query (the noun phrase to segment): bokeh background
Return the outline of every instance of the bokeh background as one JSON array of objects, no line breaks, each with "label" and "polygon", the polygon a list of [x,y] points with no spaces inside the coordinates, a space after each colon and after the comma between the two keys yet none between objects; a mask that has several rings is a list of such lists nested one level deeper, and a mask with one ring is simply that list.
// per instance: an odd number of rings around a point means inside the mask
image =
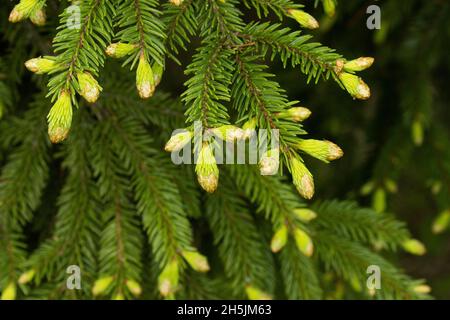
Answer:
[{"label": "bokeh background", "polygon": [[[287,89],[291,98],[300,100],[312,110],[313,114],[305,129],[317,136],[322,136],[337,142],[344,149],[345,157],[330,167],[311,160],[317,181],[318,193],[324,196],[355,199],[368,206],[383,206],[383,193],[385,197],[385,208],[407,223],[414,236],[424,242],[428,252],[420,258],[401,254],[395,258],[407,272],[413,276],[426,279],[433,289],[432,295],[439,299],[450,299],[450,229],[438,235],[432,232],[432,226],[438,215],[450,208],[450,143],[449,138],[450,102],[450,1],[429,0],[387,1],[346,1],[339,1],[336,16],[332,18],[324,17],[321,5],[312,10],[316,17],[323,17],[321,21],[322,28],[315,34],[317,41],[336,49],[346,57],[373,56],[376,64],[362,75],[372,89],[372,97],[368,102],[352,101],[347,94],[330,81],[317,86],[304,84],[304,77],[296,70],[283,71],[282,65],[275,69],[282,86]],[[381,30],[368,30],[365,23],[370,15],[366,13],[367,6],[377,4],[381,10]],[[396,190],[389,192],[385,182],[395,182]],[[373,189],[367,192],[370,185]]]}]

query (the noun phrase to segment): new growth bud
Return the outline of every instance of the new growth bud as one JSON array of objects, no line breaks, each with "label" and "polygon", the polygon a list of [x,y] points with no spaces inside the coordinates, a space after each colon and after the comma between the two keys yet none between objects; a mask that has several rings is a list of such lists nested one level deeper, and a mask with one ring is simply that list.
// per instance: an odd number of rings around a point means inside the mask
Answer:
[{"label": "new growth bud", "polygon": [[372,206],[375,211],[379,213],[381,213],[385,211],[386,209],[386,193],[384,189],[380,187],[376,189],[372,197]]},{"label": "new growth bud", "polygon": [[155,62],[152,67],[153,72],[154,76],[154,82],[155,86],[158,86],[160,84],[164,70],[163,66],[156,62]]},{"label": "new growth bud", "polygon": [[66,90],[62,90],[56,102],[51,109],[47,117],[48,123],[48,132],[50,139],[52,143],[60,143],[66,139],[70,130],[72,119],[73,109],[72,111],[71,96]]},{"label": "new growth bud", "polygon": [[303,163],[302,161],[295,157],[291,157],[290,164],[291,173],[293,178],[293,182],[296,188],[300,195],[306,199],[311,199],[314,194],[314,183],[312,175]]},{"label": "new growth bud", "polygon": [[126,280],[126,285],[127,287],[134,296],[138,296],[141,295],[142,291],[142,289],[139,283],[138,282],[131,279],[127,279],[129,280]]},{"label": "new growth bud", "polygon": [[245,288],[246,293],[249,300],[272,300],[272,297],[268,294],[257,288],[251,285],[247,285]]},{"label": "new growth bud", "polygon": [[411,128],[411,133],[412,139],[414,143],[416,146],[420,146],[423,144],[424,138],[424,128],[421,120],[417,119],[413,121]]},{"label": "new growth bud", "polygon": [[113,300],[125,300],[125,298],[123,294],[119,292],[119,293],[116,294],[113,298]]},{"label": "new growth bud", "polygon": [[158,285],[160,293],[163,297],[167,297],[175,293],[176,289],[178,285],[179,277],[178,262],[174,259],[165,266],[158,278]]},{"label": "new growth bud", "polygon": [[30,19],[32,23],[38,26],[42,26],[45,25],[46,21],[46,15],[44,10],[42,9],[38,9],[40,10],[36,10],[30,15]]},{"label": "new growth bud", "polygon": [[87,102],[91,103],[95,103],[97,100],[99,96],[101,91],[103,90],[101,86],[99,85],[97,81],[90,73],[86,72],[82,72],[77,74],[78,83],[79,87],[79,92],[80,94]]},{"label": "new growth bud", "polygon": [[109,287],[114,279],[114,277],[112,276],[106,276],[101,278],[100,278],[97,280],[95,282],[92,289],[92,293],[95,297],[96,296],[103,294]]},{"label": "new growth bud", "polygon": [[374,62],[374,58],[372,57],[360,57],[360,58],[349,61],[344,64],[344,70],[349,72],[353,72],[362,71],[367,69],[371,67]]},{"label": "new growth bud", "polygon": [[419,241],[415,239],[410,239],[404,242],[403,242],[402,246],[406,252],[411,253],[411,254],[421,256],[425,254],[426,253],[426,249],[424,245]]},{"label": "new growth bud", "polygon": [[295,209],[294,212],[294,213],[298,219],[304,222],[308,222],[316,218],[317,216],[317,214],[313,211],[309,209],[303,208],[299,209]]},{"label": "new growth bud", "polygon": [[180,6],[183,2],[185,0],[169,0],[169,2],[177,6]]},{"label": "new growth bud", "polygon": [[421,284],[423,285],[418,285],[413,288],[413,291],[419,294],[429,294],[431,291],[431,287],[425,284]]},{"label": "new growth bud", "polygon": [[16,284],[12,281],[7,284],[7,285],[4,289],[1,296],[1,300],[15,300],[16,296]]},{"label": "new growth bud", "polygon": [[297,247],[305,256],[310,257],[313,255],[314,248],[313,243],[311,239],[308,234],[299,228],[294,229],[294,236],[296,243]]},{"label": "new growth bud", "polygon": [[309,29],[315,29],[319,28],[319,24],[315,18],[309,14],[302,10],[294,9],[290,9],[289,8],[288,13],[292,17],[303,27]]},{"label": "new growth bud", "polygon": [[21,284],[25,284],[31,282],[34,277],[36,273],[37,272],[33,269],[31,269],[27,271],[23,273],[22,273],[18,280],[18,283]]},{"label": "new growth bud", "polygon": [[278,172],[279,166],[279,150],[277,149],[271,149],[266,152],[261,158],[259,164],[260,171],[261,175],[274,175]]},{"label": "new growth bud", "polygon": [[184,258],[193,269],[198,272],[206,272],[210,270],[210,267],[207,258],[196,251],[182,251],[182,255]]},{"label": "new growth bud", "polygon": [[56,69],[57,69],[58,66],[55,60],[50,59],[46,58],[34,58],[25,62],[25,65],[28,70],[37,74],[43,74],[48,73]]},{"label": "new growth bud", "polygon": [[[40,23],[42,22],[42,16],[39,17],[38,11],[42,11],[43,3],[42,1],[41,3],[37,0],[22,0],[14,7],[9,16],[9,22],[15,23],[33,16],[36,21]],[[45,22],[45,14],[44,16],[44,24]]]},{"label": "new growth bud", "polygon": [[224,141],[227,141],[232,142],[236,140],[240,140],[243,139],[244,135],[244,131],[240,128],[233,125],[224,125],[219,127],[212,129],[211,130],[212,133],[219,138]]},{"label": "new growth bud", "polygon": [[449,227],[450,223],[450,209],[445,211],[440,214],[439,215],[433,223],[432,228],[432,232],[435,234],[439,234],[443,232]]},{"label": "new growth bud", "polygon": [[136,77],[136,84],[139,95],[142,99],[146,99],[151,97],[154,94],[155,88],[154,74],[150,65],[146,59],[144,54],[141,54],[137,70]]},{"label": "new growth bud", "polygon": [[306,140],[301,140],[296,146],[297,148],[314,157],[318,159],[327,163],[334,160],[341,158],[343,156],[343,152],[341,148],[335,144],[329,141],[325,140],[317,140],[310,139]]},{"label": "new growth bud", "polygon": [[186,132],[181,132],[176,134],[172,136],[166,144],[165,147],[165,151],[170,152],[175,152],[180,150],[186,145],[191,142],[191,140],[193,136],[193,132],[189,131],[184,131]]},{"label": "new growth bud", "polygon": [[199,153],[196,166],[197,179],[202,188],[209,193],[213,192],[217,189],[219,176],[219,170],[211,146],[207,143],[203,143],[202,147]]},{"label": "new growth bud", "polygon": [[289,119],[295,122],[301,122],[309,118],[312,112],[308,109],[303,107],[294,107],[280,113],[276,116],[279,118]]},{"label": "new growth bud", "polygon": [[288,229],[286,225],[282,225],[275,233],[271,241],[271,249],[274,253],[278,252],[286,245],[288,237]]},{"label": "new growth bud", "polygon": [[366,100],[370,98],[371,94],[370,89],[366,83],[359,77],[355,75],[345,72],[339,74],[339,78],[347,91],[353,97],[360,100]]},{"label": "new growth bud", "polygon": [[391,193],[396,193],[398,191],[398,187],[396,182],[394,180],[390,179],[386,179],[384,182],[384,184],[387,190]]},{"label": "new growth bud", "polygon": [[336,5],[335,0],[324,0],[323,3],[324,10],[326,14],[330,17],[333,17],[335,14],[336,9]]},{"label": "new growth bud", "polygon": [[121,58],[126,56],[130,54],[135,51],[138,47],[137,45],[125,43],[122,43],[118,42],[120,43],[115,43],[111,44],[107,47],[105,53],[109,56],[113,58]]}]

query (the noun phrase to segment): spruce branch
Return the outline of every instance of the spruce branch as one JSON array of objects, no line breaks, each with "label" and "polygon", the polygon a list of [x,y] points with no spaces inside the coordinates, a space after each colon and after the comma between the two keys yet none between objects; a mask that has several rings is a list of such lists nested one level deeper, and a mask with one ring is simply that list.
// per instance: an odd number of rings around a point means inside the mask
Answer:
[{"label": "spruce branch", "polygon": [[280,20],[283,20],[283,17],[288,14],[288,10],[294,9],[298,9],[303,7],[302,5],[296,4],[291,0],[244,0],[244,4],[249,8],[254,8],[256,11],[259,18],[266,17],[272,12],[275,13]]},{"label": "spruce branch", "polygon": [[[225,185],[228,186],[222,189],[209,198],[206,207],[206,213],[210,227],[213,232],[215,244],[218,246],[219,253],[224,264],[225,272],[232,282],[231,287],[238,291],[234,292],[240,297],[244,294],[246,287],[251,286],[270,294],[273,292],[274,283],[273,274],[273,262],[267,247],[264,248],[261,236],[255,227],[254,222],[251,216],[245,208],[244,203],[237,198],[235,193],[231,192],[233,184],[226,180]],[[228,258],[233,256],[233,260]]]}]

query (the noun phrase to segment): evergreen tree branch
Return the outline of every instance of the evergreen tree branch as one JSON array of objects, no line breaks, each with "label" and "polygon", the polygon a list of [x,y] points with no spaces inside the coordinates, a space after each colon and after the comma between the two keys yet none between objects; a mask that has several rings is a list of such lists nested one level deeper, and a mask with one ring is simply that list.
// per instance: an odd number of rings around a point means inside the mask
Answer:
[{"label": "evergreen tree branch", "polygon": [[225,182],[224,187],[208,199],[206,206],[206,212],[209,224],[213,233],[215,243],[218,247],[219,253],[223,262],[225,271],[231,281],[231,286],[241,298],[244,292],[245,286],[252,285],[265,292],[272,293],[274,285],[273,272],[273,262],[268,250],[264,248],[262,238],[255,227],[252,217],[246,209],[243,202],[234,193],[227,191],[232,189],[231,184]]},{"label": "evergreen tree branch", "polygon": [[321,77],[327,79],[331,76],[339,83],[339,69],[336,68],[336,62],[343,57],[334,50],[317,43],[308,41],[313,37],[309,35],[300,36],[300,31],[292,31],[288,28],[280,28],[280,24],[272,24],[268,23],[251,23],[238,35],[248,43],[255,44],[259,52],[265,56],[270,52],[270,57],[272,60],[278,55],[285,67],[289,63],[294,67],[300,64],[302,73],[308,76],[308,82],[314,79],[316,83]]}]

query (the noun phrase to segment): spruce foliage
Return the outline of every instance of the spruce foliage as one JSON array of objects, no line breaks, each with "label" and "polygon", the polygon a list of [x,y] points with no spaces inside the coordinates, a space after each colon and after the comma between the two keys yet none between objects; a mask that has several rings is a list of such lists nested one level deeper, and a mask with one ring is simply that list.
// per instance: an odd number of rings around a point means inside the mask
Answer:
[{"label": "spruce foliage", "polygon": [[[3,298],[76,299],[109,298],[114,299],[213,299],[222,298],[253,299],[311,299],[340,298],[336,285],[345,286],[347,297],[389,299],[429,299],[425,284],[407,275],[387,258],[400,248],[418,254],[418,246],[405,224],[386,212],[383,190],[395,188],[395,171],[382,167],[397,145],[395,140],[381,152],[366,194],[379,192],[375,209],[361,207],[356,201],[327,199],[319,194],[313,202],[315,170],[309,168],[309,155],[327,163],[343,156],[338,145],[307,133],[309,110],[290,98],[270,68],[273,63],[296,71],[303,82],[313,85],[331,82],[346,92],[348,99],[368,100],[370,88],[359,76],[374,61],[349,58],[314,40],[309,31],[317,22],[303,5],[291,0],[81,0],[69,1],[21,0],[17,6],[8,4],[0,8],[2,39],[11,50],[0,51],[0,290]],[[166,151],[173,130],[183,128],[192,133],[197,122],[202,124],[203,135],[225,127],[241,133],[244,128],[279,130],[280,175],[264,176],[265,165],[221,165],[206,163],[175,166]],[[426,86],[415,91],[422,103],[413,111],[405,100],[405,121],[413,126],[414,142],[419,143],[431,98]],[[372,264],[380,267],[383,284],[380,290],[367,289],[367,268]],[[72,290],[66,287],[69,266],[78,266],[82,273],[82,290]],[[171,80],[170,67],[183,71],[186,77],[182,93],[169,91]],[[334,0],[316,0],[315,5],[321,4],[329,16],[340,8]],[[205,140],[201,148],[206,157],[213,140]],[[399,160],[409,157],[414,146],[398,155]],[[406,130],[398,128],[393,134],[401,141]],[[32,87],[33,94],[23,95],[23,83]],[[431,75],[424,69],[421,79],[429,84]],[[428,148],[437,148],[445,153],[443,146],[431,144]],[[37,75],[24,74],[24,65]],[[449,173],[448,160],[441,169]],[[441,195],[444,208],[449,199]],[[304,217],[306,211],[316,219]]]}]

